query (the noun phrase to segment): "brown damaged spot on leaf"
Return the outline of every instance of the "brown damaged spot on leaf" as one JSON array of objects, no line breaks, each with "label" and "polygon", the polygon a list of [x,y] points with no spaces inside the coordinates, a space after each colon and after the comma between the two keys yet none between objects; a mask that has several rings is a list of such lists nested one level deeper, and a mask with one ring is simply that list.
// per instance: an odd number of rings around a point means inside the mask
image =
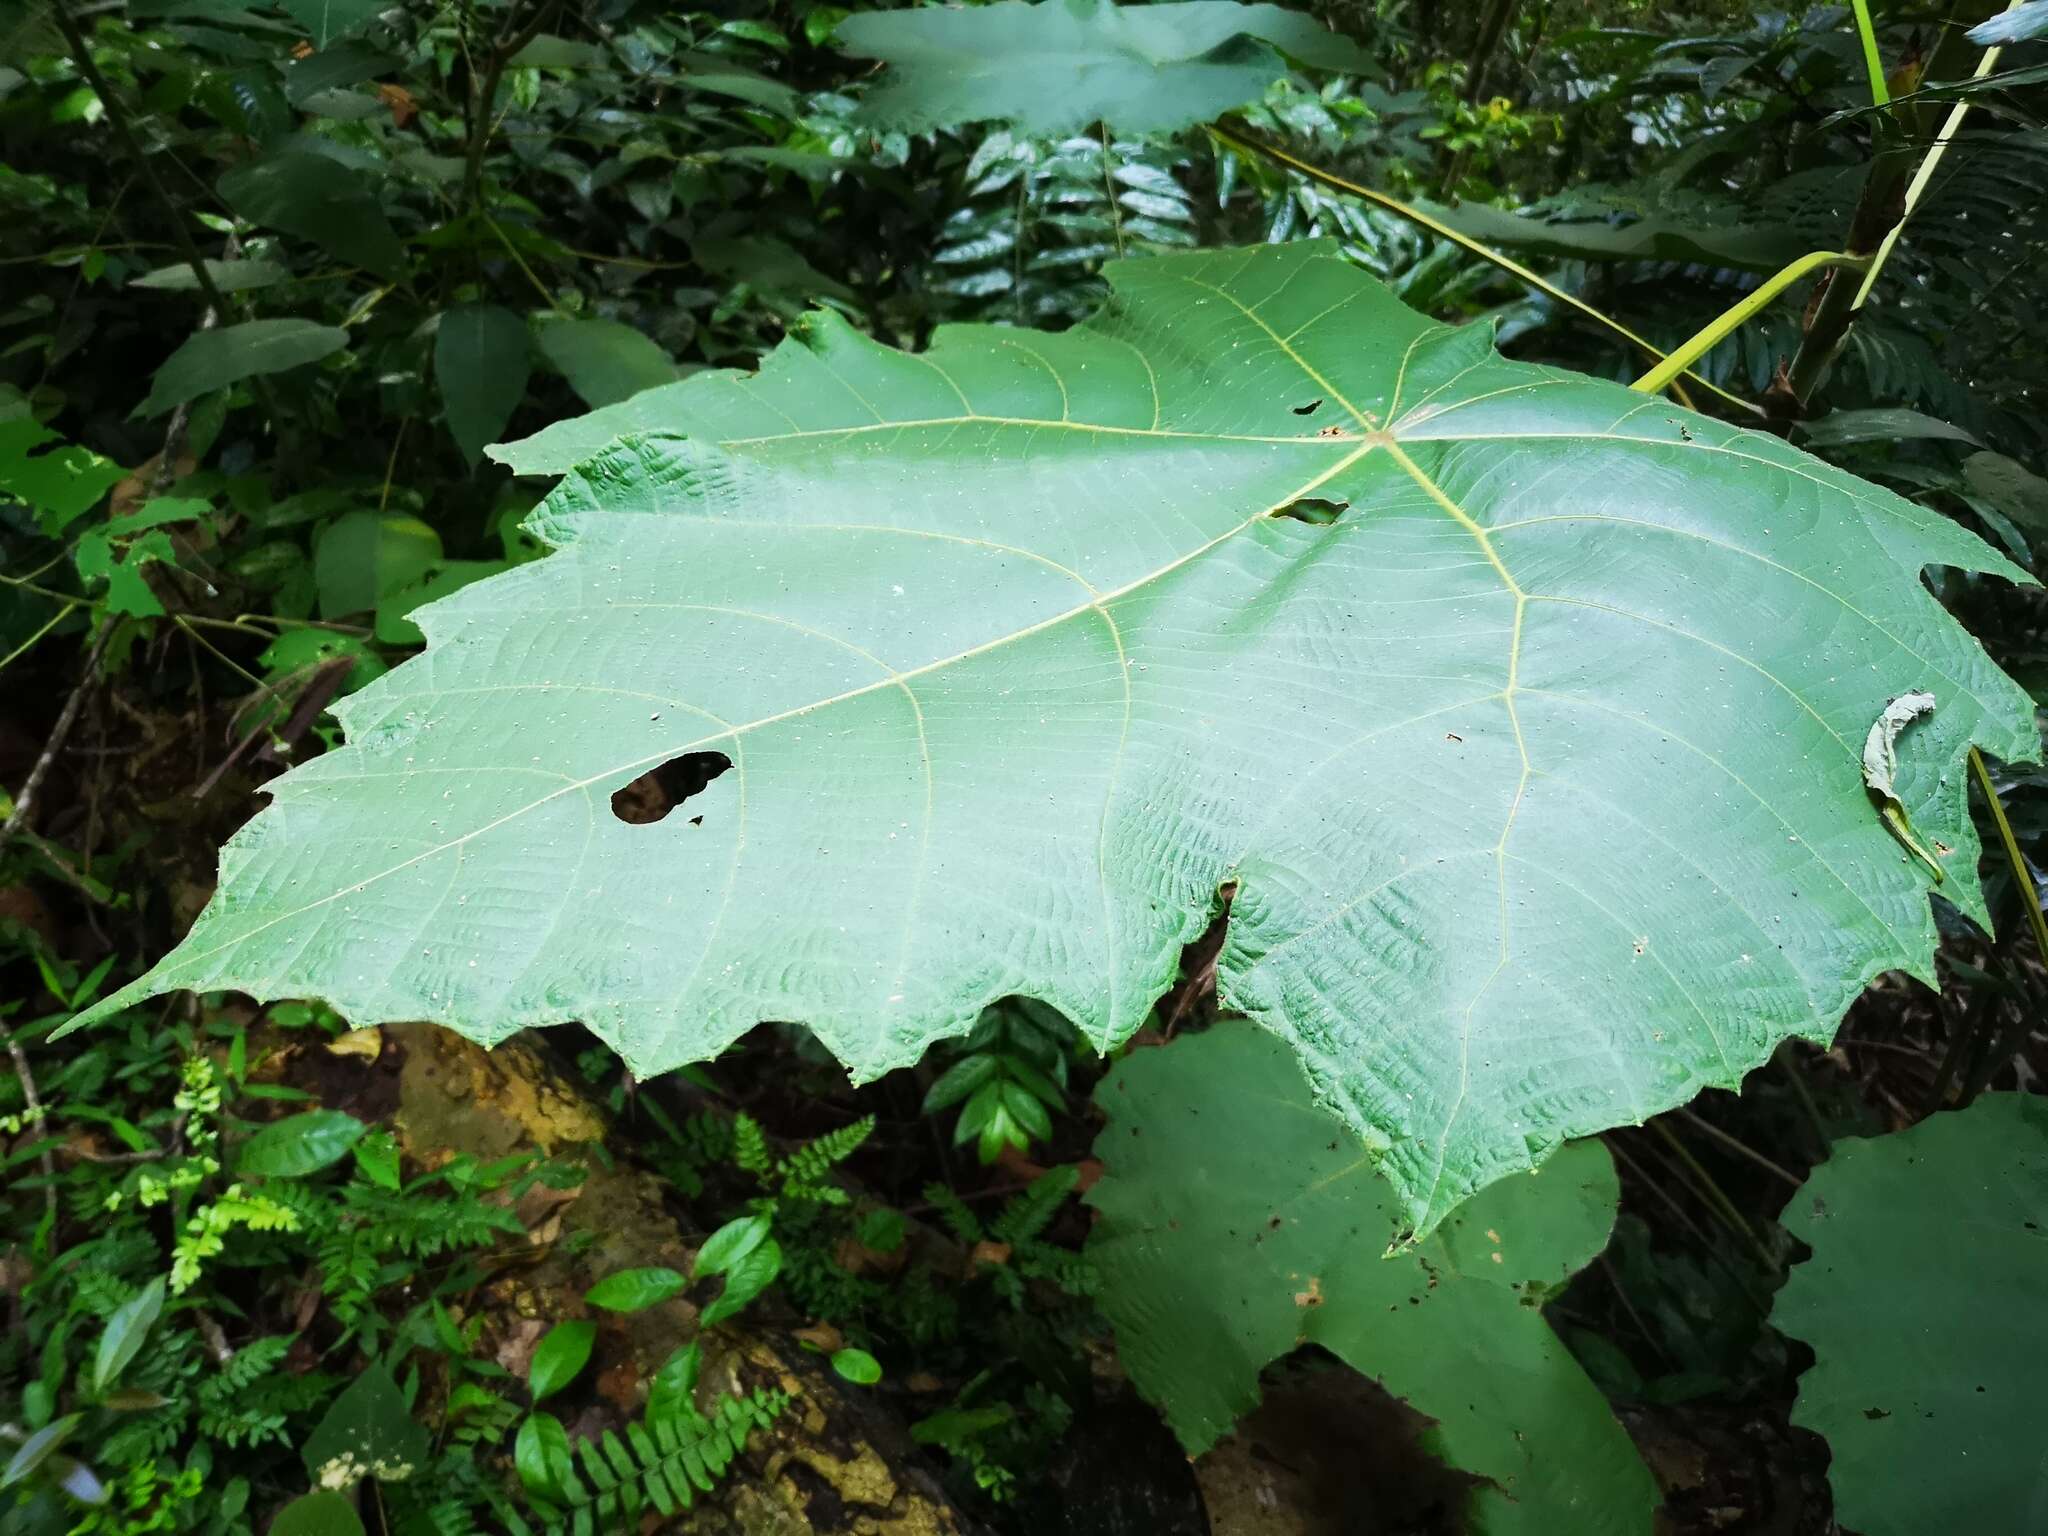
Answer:
[{"label": "brown damaged spot on leaf", "polygon": [[1295,1305],[1300,1308],[1321,1307],[1325,1299],[1323,1295],[1319,1276],[1311,1276],[1306,1289],[1296,1292],[1294,1298]]}]

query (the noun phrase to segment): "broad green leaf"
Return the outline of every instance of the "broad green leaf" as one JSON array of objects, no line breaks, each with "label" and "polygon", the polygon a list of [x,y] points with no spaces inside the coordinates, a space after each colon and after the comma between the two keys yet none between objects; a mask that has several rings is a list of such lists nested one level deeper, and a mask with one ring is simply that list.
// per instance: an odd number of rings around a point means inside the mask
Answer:
[{"label": "broad green leaf", "polygon": [[387,1190],[398,1191],[402,1186],[400,1149],[395,1137],[389,1131],[371,1131],[351,1148],[358,1171],[372,1183]]},{"label": "broad green leaf", "polygon": [[2024,528],[2037,535],[2048,534],[2048,481],[2012,458],[1993,452],[1980,452],[1969,456],[1963,463],[1964,481],[1970,491]]},{"label": "broad green leaf", "polygon": [[329,1490],[318,1490],[299,1497],[280,1511],[269,1528],[269,1536],[363,1536],[365,1528],[354,1506],[342,1494]]},{"label": "broad green leaf", "polygon": [[528,1494],[545,1499],[562,1498],[565,1486],[574,1480],[572,1455],[566,1429],[552,1414],[538,1411],[527,1414],[515,1436],[514,1453],[515,1470]]},{"label": "broad green leaf", "polygon": [[832,39],[845,52],[886,62],[891,69],[863,103],[863,115],[887,127],[919,132],[988,120],[1007,121],[1034,135],[1051,137],[1105,123],[1128,135],[1171,132],[1254,101],[1288,72],[1288,60],[1332,70],[1365,71],[1370,61],[1356,46],[1306,14],[1274,5],[1215,0],[1120,6],[1109,0],[998,0],[990,5],[863,12],[839,22]]},{"label": "broad green leaf", "polygon": [[1890,442],[1907,439],[1942,439],[1976,444],[1979,440],[1968,430],[1915,410],[1896,407],[1838,411],[1800,425],[1807,443],[1822,447],[1841,446],[1867,442]]},{"label": "broad green leaf", "polygon": [[688,1280],[676,1271],[662,1267],[647,1267],[620,1271],[605,1277],[585,1293],[586,1303],[611,1311],[629,1313],[647,1309],[679,1295],[687,1286]]},{"label": "broad green leaf", "polygon": [[586,1321],[572,1321],[555,1324],[538,1344],[530,1361],[528,1381],[532,1400],[537,1403],[568,1385],[583,1369],[591,1355],[596,1336],[596,1324]]},{"label": "broad green leaf", "polygon": [[1583,216],[1567,218],[1568,208],[1516,212],[1479,202],[1464,202],[1452,207],[1419,200],[1415,206],[1465,235],[1490,246],[1538,252],[1578,261],[1681,261],[1767,272],[1775,271],[1812,248],[1797,229],[1789,225],[1717,220],[1708,217],[1676,218],[1652,212],[1623,217],[1611,207],[1585,211]]},{"label": "broad green leaf", "polygon": [[646,1411],[650,1424],[682,1416],[693,1409],[693,1396],[701,1368],[701,1346],[695,1339],[673,1352],[657,1372],[650,1383]]},{"label": "broad green leaf", "polygon": [[335,619],[377,608],[384,599],[413,585],[441,562],[441,540],[432,527],[415,518],[356,511],[345,514],[323,531],[315,547],[315,577],[322,618]]},{"label": "broad green leaf", "polygon": [[1793,1270],[1772,1311],[1773,1325],[1812,1346],[1816,1364],[1802,1376],[1793,1421],[1828,1438],[1836,1517],[1865,1536],[1921,1536],[1932,1531],[2033,1531],[2048,1521],[2048,1464],[2043,1461],[2041,1386],[2048,1358],[2048,1099],[2015,1093],[1986,1096],[1964,1111],[1938,1114],[1902,1133],[1840,1142],[1786,1208],[1782,1221],[1814,1254]]},{"label": "broad green leaf", "polygon": [[[286,280],[290,275],[287,269],[275,263],[257,259],[238,259],[228,260],[206,259],[205,265],[208,275],[218,290],[224,293],[267,287]],[[197,279],[190,264],[180,262],[161,267],[130,280],[128,286],[166,291],[197,291]]]},{"label": "broad green leaf", "polygon": [[829,1360],[833,1370],[844,1379],[856,1385],[869,1386],[879,1383],[884,1373],[879,1361],[868,1351],[848,1346],[833,1352]]},{"label": "broad green leaf", "polygon": [[[288,102],[305,110],[326,93],[342,91],[349,87],[398,71],[403,66],[398,57],[359,42],[327,47],[294,62],[285,70],[284,87]],[[364,94],[356,97],[377,107],[375,100]],[[311,0],[312,5],[325,5],[329,0]]]},{"label": "broad green leaf", "polygon": [[235,1171],[243,1176],[302,1177],[319,1171],[344,1158],[367,1131],[365,1123],[339,1110],[319,1109],[292,1115],[264,1126],[236,1148]]},{"label": "broad green leaf", "polygon": [[1614,1536],[1650,1532],[1659,1494],[1605,1400],[1543,1318],[1538,1305],[1606,1247],[1618,1188],[1609,1155],[1598,1141],[1574,1142],[1537,1173],[1503,1181],[1461,1207],[1427,1242],[1387,1255],[1406,1218],[1400,1201],[1346,1129],[1315,1105],[1286,1048],[1266,1033],[1232,1021],[1159,1050],[1132,1053],[1097,1089],[1108,1123],[1096,1147],[1107,1172],[1086,1198],[1101,1213],[1086,1252],[1101,1274],[1100,1304],[1116,1330],[1118,1353],[1135,1386],[1160,1408],[1190,1454],[1203,1453],[1258,1401],[1260,1369],[1305,1343],[1323,1346],[1433,1421],[1423,1444],[1452,1467],[1488,1481],[1475,1495],[1468,1529],[1489,1536]]},{"label": "broad green leaf", "polygon": [[347,346],[346,331],[295,317],[253,320],[192,334],[156,371],[148,398],[133,413],[140,418],[160,414],[199,396],[251,377],[276,373],[324,358]]},{"label": "broad green leaf", "polygon": [[723,1291],[700,1314],[700,1327],[710,1327],[738,1315],[772,1284],[780,1272],[783,1260],[781,1245],[769,1236],[722,1268],[725,1279]]},{"label": "broad green leaf", "polygon": [[540,350],[586,403],[594,407],[610,406],[649,388],[675,381],[676,365],[654,341],[620,322],[599,318],[556,320],[542,326],[537,336]]},{"label": "broad green leaf", "polygon": [[361,1372],[335,1400],[301,1447],[302,1460],[318,1486],[334,1489],[347,1488],[368,1475],[387,1483],[407,1480],[427,1462],[432,1449],[426,1429],[412,1418],[403,1393],[387,1366],[376,1361]]},{"label": "broad green leaf", "polygon": [[769,1238],[771,1224],[768,1216],[755,1214],[730,1220],[708,1237],[697,1253],[692,1265],[691,1278],[724,1274]]},{"label": "broad green leaf", "polygon": [[440,315],[435,341],[434,370],[450,431],[467,460],[475,464],[486,445],[501,434],[524,395],[529,375],[529,334],[525,323],[511,311],[492,303],[461,305]]},{"label": "broad green leaf", "polygon": [[389,0],[280,0],[283,9],[306,30],[315,49],[326,49],[332,41],[361,29],[389,6]]},{"label": "broad green leaf", "polygon": [[113,461],[83,447],[66,443],[57,435],[25,416],[0,421],[0,495],[26,505],[45,534],[54,537],[96,505],[106,492],[123,478],[126,471]]},{"label": "broad green leaf", "polygon": [[109,1317],[97,1344],[92,1373],[92,1390],[95,1396],[103,1396],[140,1350],[161,1313],[165,1297],[165,1278],[160,1276],[148,1283]]},{"label": "broad green leaf", "polygon": [[0,1490],[16,1486],[49,1461],[53,1454],[72,1436],[83,1416],[75,1413],[55,1420],[29,1435],[19,1443],[0,1472]]},{"label": "broad green leaf", "polygon": [[[646,1076],[712,1055],[761,1019],[801,1020],[862,1078],[909,1063],[1008,994],[1050,1003],[1105,1049],[1130,1037],[1231,890],[1220,999],[1294,1043],[1319,1094],[1372,1145],[1419,1227],[1563,1142],[1735,1083],[1790,1035],[1826,1040],[1863,984],[1886,969],[1932,977],[1931,877],[1883,825],[1862,784],[1860,748],[1890,699],[1924,689],[1937,706],[1901,743],[1897,794],[1922,842],[1947,862],[1944,896],[1982,915],[1961,755],[1970,740],[2010,761],[2037,751],[2031,704],[1920,584],[1927,565],[2018,573],[1958,525],[1791,448],[1600,381],[1496,357],[1483,328],[1434,325],[1317,244],[1128,262],[1101,317],[1063,335],[961,326],[907,356],[815,315],[752,376],[708,372],[665,394],[671,433],[613,444],[566,478],[528,524],[558,550],[418,612],[430,649],[336,707],[350,742],[268,785],[274,801],[227,845],[218,894],[175,953],[80,1022],[173,987],[326,999],[356,1023],[432,1018],[490,1042],[525,1026],[580,1019]],[[658,822],[627,824],[611,797],[664,764],[691,796]]]},{"label": "broad green leaf", "polygon": [[311,241],[339,258],[385,278],[396,278],[404,267],[404,251],[377,198],[375,183],[322,153],[297,149],[279,152],[224,174],[217,185],[222,198],[236,214],[254,223]]}]

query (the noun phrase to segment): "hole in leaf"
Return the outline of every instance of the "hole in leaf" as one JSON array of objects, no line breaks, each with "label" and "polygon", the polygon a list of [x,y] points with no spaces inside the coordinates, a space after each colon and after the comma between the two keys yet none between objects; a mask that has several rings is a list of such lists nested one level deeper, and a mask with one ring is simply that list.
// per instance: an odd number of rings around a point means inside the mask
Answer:
[{"label": "hole in leaf", "polygon": [[1348,501],[1309,497],[1300,499],[1274,512],[1272,516],[1289,518],[1312,525],[1322,526],[1334,523],[1350,506]]},{"label": "hole in leaf", "polygon": [[1323,404],[1322,398],[1316,398],[1303,405],[1292,408],[1292,413],[1304,417],[1311,415]]},{"label": "hole in leaf", "polygon": [[[630,825],[646,825],[662,821],[675,807],[693,797],[733,766],[730,758],[719,751],[690,752],[661,763],[619,789],[611,797],[611,810],[617,819]],[[691,825],[702,825],[702,815],[691,817]]]}]

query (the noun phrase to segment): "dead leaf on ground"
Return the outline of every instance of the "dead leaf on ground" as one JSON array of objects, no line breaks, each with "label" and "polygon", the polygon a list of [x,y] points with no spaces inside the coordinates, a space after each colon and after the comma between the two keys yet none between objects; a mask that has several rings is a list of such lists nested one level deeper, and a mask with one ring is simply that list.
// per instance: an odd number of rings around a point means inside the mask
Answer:
[{"label": "dead leaf on ground", "polygon": [[381,1029],[375,1025],[364,1028],[351,1030],[335,1037],[327,1043],[325,1049],[333,1055],[359,1057],[374,1063],[381,1055],[383,1039]]}]

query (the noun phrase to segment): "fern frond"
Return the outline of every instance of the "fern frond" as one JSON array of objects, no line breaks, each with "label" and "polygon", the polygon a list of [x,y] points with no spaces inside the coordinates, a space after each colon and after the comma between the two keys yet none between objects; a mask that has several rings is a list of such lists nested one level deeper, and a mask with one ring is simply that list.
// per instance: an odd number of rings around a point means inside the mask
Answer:
[{"label": "fern frond", "polygon": [[629,1424],[624,1437],[608,1428],[601,1436],[577,1443],[574,1466],[566,1471],[558,1500],[533,1500],[534,1508],[550,1523],[547,1530],[577,1536],[602,1536],[631,1527],[642,1511],[650,1507],[665,1519],[694,1505],[697,1495],[710,1492],[744,1448],[751,1431],[769,1426],[788,1403],[785,1393],[763,1389],[746,1396],[723,1399],[712,1416],[666,1417],[643,1424]]},{"label": "fern frond", "polygon": [[1051,1169],[1037,1178],[1024,1190],[1010,1199],[990,1225],[990,1235],[997,1241],[1019,1247],[1036,1240],[1075,1188],[1079,1173],[1078,1166],[1069,1164]]},{"label": "fern frond", "polygon": [[765,1181],[774,1170],[774,1160],[769,1150],[766,1135],[760,1124],[749,1115],[741,1113],[734,1119],[732,1131],[732,1160],[742,1170]]},{"label": "fern frond", "polygon": [[967,1205],[947,1186],[935,1182],[927,1185],[923,1191],[925,1200],[936,1212],[958,1241],[970,1245],[983,1241],[986,1235],[979,1219]]}]

